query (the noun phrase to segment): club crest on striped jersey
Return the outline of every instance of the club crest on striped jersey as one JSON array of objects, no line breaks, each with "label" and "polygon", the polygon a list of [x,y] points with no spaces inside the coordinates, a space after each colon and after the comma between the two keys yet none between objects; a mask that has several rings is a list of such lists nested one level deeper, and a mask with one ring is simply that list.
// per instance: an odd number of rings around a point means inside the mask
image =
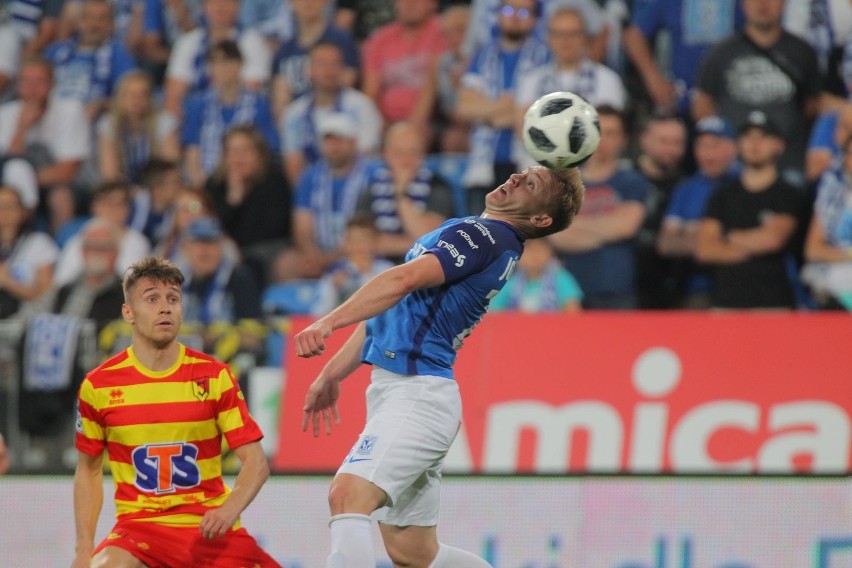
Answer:
[{"label": "club crest on striped jersey", "polygon": [[198,447],[191,443],[183,442],[143,445],[134,449],[131,456],[136,472],[135,485],[144,492],[160,494],[174,493],[178,490],[194,487],[200,484],[201,478],[200,470],[197,464]]},{"label": "club crest on striped jersey", "polygon": [[192,380],[192,386],[193,396],[197,399],[203,402],[209,398],[209,378],[197,378]]}]

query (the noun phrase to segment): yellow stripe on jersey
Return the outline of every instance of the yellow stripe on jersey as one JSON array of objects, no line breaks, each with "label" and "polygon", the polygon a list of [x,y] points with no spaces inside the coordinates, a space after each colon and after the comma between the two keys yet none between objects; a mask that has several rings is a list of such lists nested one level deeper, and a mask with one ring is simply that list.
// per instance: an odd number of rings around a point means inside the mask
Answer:
[{"label": "yellow stripe on jersey", "polygon": [[[110,467],[116,483],[123,482],[133,485],[136,481],[137,471],[134,465],[130,463],[110,461]],[[215,479],[221,476],[221,461],[219,456],[207,459],[201,459],[196,462],[200,475],[200,482]],[[166,498],[168,497],[155,497],[157,499]]]},{"label": "yellow stripe on jersey", "polygon": [[175,432],[180,432],[181,438],[188,441],[202,441],[219,436],[214,419],[204,420],[205,421],[149,424],[142,428],[137,424],[122,426],[111,426],[107,432],[107,441],[128,446],[139,446],[175,442]]},{"label": "yellow stripe on jersey", "polygon": [[232,430],[243,427],[244,423],[239,408],[233,408],[219,414],[217,421],[223,433],[226,433]]},{"label": "yellow stripe on jersey", "polygon": [[[193,394],[192,383],[187,381],[179,382],[143,383],[132,385],[121,386],[123,405],[150,405],[175,402],[197,402],[197,398]],[[110,403],[111,393],[116,389],[113,387],[95,389],[95,395],[103,408]],[[218,400],[220,396],[220,389],[216,387],[216,379],[211,378],[209,382],[209,400]]]}]

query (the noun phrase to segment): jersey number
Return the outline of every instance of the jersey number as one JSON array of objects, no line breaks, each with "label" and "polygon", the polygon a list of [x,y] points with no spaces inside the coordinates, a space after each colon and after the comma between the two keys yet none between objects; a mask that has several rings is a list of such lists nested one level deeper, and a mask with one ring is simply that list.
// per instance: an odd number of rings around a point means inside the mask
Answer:
[{"label": "jersey number", "polygon": [[191,488],[200,484],[200,471],[197,464],[198,447],[190,443],[170,443],[168,444],[154,444],[137,447],[132,454],[132,458],[136,471],[135,485],[144,491],[160,494],[172,493],[179,489]]}]

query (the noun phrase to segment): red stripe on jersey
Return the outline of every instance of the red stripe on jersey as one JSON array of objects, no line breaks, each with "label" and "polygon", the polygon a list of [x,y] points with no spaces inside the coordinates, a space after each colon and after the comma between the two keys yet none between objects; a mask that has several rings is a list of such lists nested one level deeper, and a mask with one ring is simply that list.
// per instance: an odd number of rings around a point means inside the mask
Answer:
[{"label": "red stripe on jersey", "polygon": [[105,420],[111,427],[132,426],[140,424],[154,424],[171,423],[176,421],[185,422],[200,422],[216,419],[216,407],[217,401],[207,401],[203,402],[196,400],[191,401],[171,402],[164,402],[156,404],[131,404],[117,405],[109,408],[101,409]]}]

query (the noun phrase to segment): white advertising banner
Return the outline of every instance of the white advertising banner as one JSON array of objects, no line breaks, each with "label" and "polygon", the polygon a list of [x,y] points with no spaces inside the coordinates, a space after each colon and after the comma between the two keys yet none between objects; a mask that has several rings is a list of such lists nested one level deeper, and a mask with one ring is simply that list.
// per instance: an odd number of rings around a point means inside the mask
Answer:
[{"label": "white advertising banner", "polygon": [[[443,542],[480,554],[496,568],[852,568],[852,487],[848,479],[762,478],[452,478],[445,479],[439,535]],[[73,554],[74,540],[71,478],[0,478],[0,567],[68,567]],[[328,538],[326,501],[328,477],[277,477],[270,480],[243,516],[244,525],[278,561],[288,568],[324,568]],[[98,528],[98,539],[103,538],[112,525],[111,484],[107,484],[105,506]],[[375,530],[375,542],[382,568],[391,568]]]}]

